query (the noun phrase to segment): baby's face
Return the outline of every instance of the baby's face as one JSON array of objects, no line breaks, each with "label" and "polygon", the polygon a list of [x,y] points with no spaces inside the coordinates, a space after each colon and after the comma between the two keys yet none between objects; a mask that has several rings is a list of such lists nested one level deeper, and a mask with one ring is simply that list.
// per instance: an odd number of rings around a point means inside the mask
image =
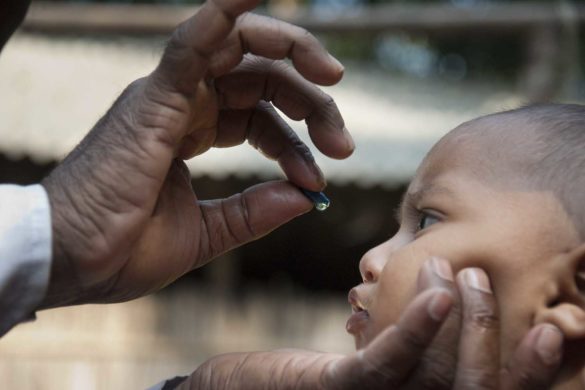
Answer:
[{"label": "baby's face", "polygon": [[[417,274],[425,260],[435,256],[447,259],[455,272],[470,266],[483,268],[489,275],[499,306],[502,325],[502,350],[504,357],[532,325],[536,311],[547,304],[547,293],[550,289],[549,273],[553,257],[578,242],[576,230],[557,199],[551,193],[510,189],[497,185],[494,179],[487,179],[485,153],[482,159],[482,145],[463,145],[458,141],[447,138],[431,151],[421,166],[406,193],[400,211],[400,229],[392,238],[367,252],[360,261],[360,269],[364,282],[350,291],[350,299],[355,313],[348,322],[348,332],[355,336],[357,348],[362,348],[387,326],[396,322],[404,308],[415,295]],[[492,171],[500,162],[491,161],[489,165]]]}]

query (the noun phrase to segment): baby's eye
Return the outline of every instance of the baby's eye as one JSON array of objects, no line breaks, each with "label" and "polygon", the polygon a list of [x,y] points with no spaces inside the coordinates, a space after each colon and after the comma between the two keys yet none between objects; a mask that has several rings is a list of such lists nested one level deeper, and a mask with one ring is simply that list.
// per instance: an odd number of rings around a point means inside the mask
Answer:
[{"label": "baby's eye", "polygon": [[422,212],[421,215],[418,227],[419,231],[425,229],[434,224],[441,221],[440,220],[440,219],[432,215]]}]

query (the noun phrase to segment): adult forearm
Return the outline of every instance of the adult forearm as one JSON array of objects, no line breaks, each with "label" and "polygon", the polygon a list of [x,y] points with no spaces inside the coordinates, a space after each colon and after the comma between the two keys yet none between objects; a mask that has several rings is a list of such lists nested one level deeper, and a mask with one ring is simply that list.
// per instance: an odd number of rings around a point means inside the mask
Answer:
[{"label": "adult forearm", "polygon": [[279,350],[268,352],[234,353],[217,356],[202,364],[178,389],[188,390],[200,389],[205,390],[225,390],[229,389],[246,390],[281,389],[319,389],[332,388],[327,385],[328,369],[335,362],[343,359],[344,355],[328,354],[298,350]]}]

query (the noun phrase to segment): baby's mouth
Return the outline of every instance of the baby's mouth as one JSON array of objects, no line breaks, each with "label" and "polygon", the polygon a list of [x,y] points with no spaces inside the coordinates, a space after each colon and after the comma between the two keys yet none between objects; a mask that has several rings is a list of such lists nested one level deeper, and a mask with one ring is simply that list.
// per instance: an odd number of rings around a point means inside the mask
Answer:
[{"label": "baby's mouth", "polygon": [[363,311],[367,311],[367,310],[364,305],[360,299],[359,295],[356,288],[352,288],[349,292],[348,297],[348,301],[352,307],[352,312],[355,313]]},{"label": "baby's mouth", "polygon": [[348,320],[346,326],[346,331],[352,335],[356,335],[362,331],[365,327],[369,318],[369,314],[366,308],[361,301],[358,294],[357,290],[355,288],[349,291],[348,297],[348,301],[352,308],[352,314]]}]

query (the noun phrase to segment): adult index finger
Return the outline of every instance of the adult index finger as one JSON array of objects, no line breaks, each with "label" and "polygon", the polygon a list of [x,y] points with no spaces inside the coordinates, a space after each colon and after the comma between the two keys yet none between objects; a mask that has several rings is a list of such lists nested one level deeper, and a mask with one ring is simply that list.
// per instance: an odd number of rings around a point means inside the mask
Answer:
[{"label": "adult index finger", "polygon": [[166,86],[171,88],[178,92],[189,95],[195,93],[199,82],[206,74],[212,54],[220,48],[224,46],[224,42],[234,28],[237,18],[243,13],[252,9],[258,4],[260,0],[208,0],[203,5],[193,16],[178,26],[171,38],[155,74],[155,78]]},{"label": "adult index finger", "polygon": [[243,54],[250,53],[272,59],[281,59],[290,58],[296,70],[309,81],[322,85],[334,85],[342,78],[344,68],[335,58],[331,56],[313,35],[303,28],[269,17],[248,13],[237,20],[235,29],[230,35],[221,49],[213,55],[209,71],[214,78],[225,74],[236,66],[241,61]]},{"label": "adult index finger", "polygon": [[411,376],[407,389],[451,389],[454,381],[457,364],[459,335],[460,335],[461,305],[459,294],[455,285],[453,272],[449,260],[433,257],[425,262],[418,275],[417,286],[419,293],[428,289],[437,287],[446,289],[452,294],[454,301],[452,309],[433,342],[425,352],[415,371]]},{"label": "adult index finger", "polygon": [[[355,147],[354,141],[345,126],[344,121],[334,100],[312,83],[308,81],[284,61],[272,60],[247,54],[240,65],[226,75],[216,79],[215,84],[220,100],[225,108],[236,109],[244,109],[255,107],[259,101],[270,101],[286,115],[293,120],[305,120],[311,139],[317,148],[326,155],[333,158],[346,158],[352,153]],[[249,121],[222,115],[218,129],[217,139],[230,138],[234,127],[242,129]],[[272,129],[266,128],[262,135],[270,136]]]},{"label": "adult index finger", "polygon": [[555,379],[562,361],[563,340],[563,336],[559,329],[553,325],[547,324],[541,324],[531,329],[520,343],[501,375],[501,389],[518,390],[540,390],[549,389],[552,385]]},{"label": "adult index finger", "polygon": [[500,369],[500,356],[499,319],[495,300],[487,274],[479,268],[467,268],[457,274],[457,283],[462,301],[462,326],[459,344],[458,362],[454,389],[497,389],[497,380]]}]

